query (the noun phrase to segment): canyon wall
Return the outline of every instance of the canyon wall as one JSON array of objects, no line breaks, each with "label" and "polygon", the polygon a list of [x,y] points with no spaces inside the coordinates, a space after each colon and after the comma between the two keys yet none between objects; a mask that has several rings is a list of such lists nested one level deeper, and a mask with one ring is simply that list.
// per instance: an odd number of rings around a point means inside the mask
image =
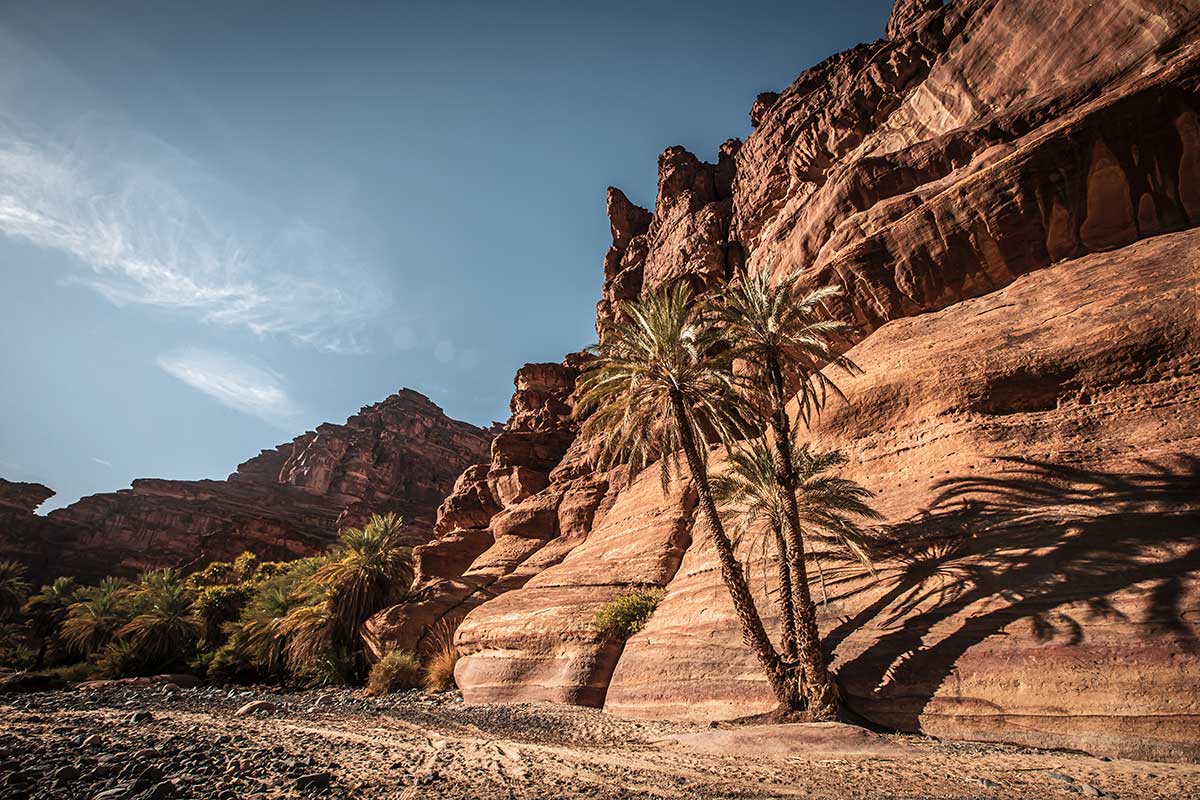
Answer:
[{"label": "canyon wall", "polygon": [[333,542],[342,526],[361,524],[370,513],[397,512],[407,520],[412,545],[429,540],[437,507],[464,467],[483,457],[491,441],[491,433],[446,417],[440,408],[415,391],[405,389],[377,404],[362,409],[342,425],[326,424],[240,465],[226,480],[136,480],[128,490],[90,496],[41,517],[31,514],[38,503],[9,512],[5,504],[11,486],[30,486],[0,482],[0,554],[22,560],[39,579],[67,573],[87,580],[109,574],[129,575],[148,568],[201,566],[211,561],[232,559],[247,549],[265,559],[290,559],[320,552]]},{"label": "canyon wall", "polygon": [[[882,522],[876,575],[833,552],[814,552],[811,572],[822,631],[849,709],[881,725],[944,736],[1006,741],[1146,758],[1200,759],[1200,618],[1198,321],[1200,218],[1200,8],[1179,0],[961,0],[899,0],[883,39],[831,57],[751,104],[752,135],[724,143],[711,164],[676,146],[662,153],[653,213],[608,190],[612,245],[605,257],[598,323],[653,286],[684,279],[703,292],[751,268],[802,270],[811,285],[838,283],[847,296],[832,312],[855,324],[862,338],[848,354],[866,370],[858,377],[834,376],[846,393],[807,434],[816,447],[841,449],[851,458],[845,473],[876,492]],[[576,356],[563,365],[531,365],[518,376],[512,418],[486,463],[468,469],[440,510],[436,539],[419,550],[421,590],[415,601],[380,614],[370,625],[378,650],[424,647],[431,633],[454,636],[463,654],[456,673],[467,702],[545,700],[589,704],[622,715],[728,720],[773,706],[762,673],[743,647],[688,485],[662,493],[655,477],[598,474],[569,414]],[[665,587],[665,599],[645,629],[623,644],[602,638],[589,627],[595,609],[633,584]],[[768,618],[774,567],[748,543],[742,555]]]}]

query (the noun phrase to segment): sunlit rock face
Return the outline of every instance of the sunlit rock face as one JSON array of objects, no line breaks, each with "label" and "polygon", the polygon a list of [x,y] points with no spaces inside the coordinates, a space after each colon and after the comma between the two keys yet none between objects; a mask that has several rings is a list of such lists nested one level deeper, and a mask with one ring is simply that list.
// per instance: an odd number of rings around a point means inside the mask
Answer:
[{"label": "sunlit rock face", "polygon": [[397,512],[408,521],[412,545],[429,539],[437,507],[465,466],[482,458],[490,446],[491,433],[451,419],[420,393],[405,389],[349,418],[344,425],[327,424],[246,462],[225,480],[187,481],[140,479],[128,490],[90,496],[44,517],[27,516],[0,533],[0,551],[20,557],[38,577],[66,574],[87,578],[167,566],[189,568],[233,558],[247,549],[266,559],[289,559],[318,553],[334,542],[341,526],[361,524],[370,513]]},{"label": "sunlit rock face", "polygon": [[[711,164],[676,146],[663,151],[653,214],[609,189],[613,245],[605,256],[597,323],[619,316],[620,302],[677,279],[703,292],[750,268],[803,272],[812,285],[839,283],[847,297],[833,312],[858,325],[861,340],[850,352],[865,374],[836,378],[846,392],[807,434],[816,446],[848,453],[847,474],[876,491],[885,518],[876,576],[833,552],[814,553],[811,590],[822,600],[820,622],[848,707],[879,724],[946,736],[1078,748],[1116,756],[1200,758],[1200,665],[1197,661],[1200,406],[1195,225],[1200,222],[1200,43],[1196,5],[1165,0],[963,0],[900,0],[887,26],[887,38],[829,57],[782,90],[753,98],[750,137],[725,143]],[[459,682],[468,701],[547,699],[596,705],[623,715],[717,719],[762,712],[773,705],[761,672],[743,645],[686,485],[664,495],[653,476],[602,475],[589,468],[594,447],[565,422],[563,440],[503,443],[489,465],[469,470],[443,508],[440,538],[423,552],[430,565],[422,602],[391,610],[377,620],[397,644],[419,647],[434,626],[458,630]],[[635,584],[666,585],[666,597],[646,628],[623,645],[599,641],[588,625],[595,606]],[[749,537],[743,555],[771,626],[774,566]],[[526,473],[501,485],[492,472],[529,462]],[[566,453],[557,467],[547,468],[556,445]]]}]

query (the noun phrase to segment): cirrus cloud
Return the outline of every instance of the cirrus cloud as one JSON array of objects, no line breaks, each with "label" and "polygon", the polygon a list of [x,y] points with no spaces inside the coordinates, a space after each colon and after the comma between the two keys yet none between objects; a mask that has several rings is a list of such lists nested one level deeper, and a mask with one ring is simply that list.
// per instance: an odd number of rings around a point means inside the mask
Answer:
[{"label": "cirrus cloud", "polygon": [[168,374],[229,408],[254,416],[284,430],[296,429],[303,412],[288,395],[282,377],[272,371],[254,366],[229,354],[194,348],[187,348],[158,357],[157,365]]}]

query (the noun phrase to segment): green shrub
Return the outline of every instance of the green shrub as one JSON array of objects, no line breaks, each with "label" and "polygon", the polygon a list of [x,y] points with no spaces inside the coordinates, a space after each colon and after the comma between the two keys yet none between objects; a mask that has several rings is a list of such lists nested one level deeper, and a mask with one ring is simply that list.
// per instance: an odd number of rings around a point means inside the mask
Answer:
[{"label": "green shrub", "polygon": [[423,672],[420,662],[413,653],[406,651],[394,651],[385,656],[371,669],[367,684],[366,694],[376,696],[417,688],[423,684]]},{"label": "green shrub", "polygon": [[192,606],[193,613],[202,624],[202,639],[206,645],[217,645],[224,625],[237,619],[256,587],[247,581],[242,583],[206,586],[198,591]]},{"label": "green shrub", "polygon": [[661,588],[651,587],[635,587],[610,601],[596,611],[592,621],[592,628],[603,636],[620,639],[626,639],[642,629],[663,598],[664,592]]}]

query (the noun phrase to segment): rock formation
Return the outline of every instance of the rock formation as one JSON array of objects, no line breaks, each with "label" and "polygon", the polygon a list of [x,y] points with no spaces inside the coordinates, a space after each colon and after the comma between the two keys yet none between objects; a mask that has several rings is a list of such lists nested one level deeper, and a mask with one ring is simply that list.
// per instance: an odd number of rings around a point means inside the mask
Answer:
[{"label": "rock formation", "polygon": [[[342,425],[324,424],[286,444],[248,460],[225,480],[186,481],[146,479],[135,480],[131,489],[87,497],[43,517],[25,516],[11,519],[0,539],[0,552],[22,558],[36,575],[72,574],[83,578],[130,573],[161,566],[189,567],[234,557],[247,549],[266,559],[294,558],[319,552],[335,540],[339,527],[361,523],[370,513],[399,512],[410,525],[412,544],[428,541],[436,508],[464,467],[486,454],[491,433],[446,417],[440,408],[419,393],[405,389],[377,404],[362,409]],[[14,484],[0,483],[0,507],[9,502]]]},{"label": "rock formation", "polygon": [[[748,140],[726,142],[712,165],[675,146],[662,153],[653,215],[609,189],[613,245],[606,255],[598,323],[651,287],[683,279],[702,292],[748,269],[803,270],[810,283],[844,285],[845,301],[830,311],[856,323],[863,339],[850,351],[865,375],[839,379],[849,402],[832,405],[809,435],[816,446],[848,453],[847,474],[876,491],[883,514],[876,577],[831,552],[814,552],[813,591],[822,601],[820,623],[848,706],[868,719],[899,729],[1149,758],[1200,759],[1200,649],[1195,620],[1200,616],[1199,331],[1200,158],[1200,9],[1176,0],[960,0],[899,0],[888,25],[888,38],[838,54],[802,73],[790,87],[754,99]],[[535,436],[525,428],[525,390],[570,407],[568,376],[559,372],[552,391],[518,375],[513,417],[486,464],[468,469],[439,513],[438,539],[421,550],[422,595],[372,622],[380,649],[421,646],[432,629],[457,630],[459,682],[468,701],[545,699],[590,704],[623,715],[722,719],[763,711],[773,705],[761,673],[743,646],[686,484],[663,496],[653,478],[597,474],[565,413],[545,413]],[[595,607],[634,583],[666,586],[666,598],[645,629],[623,645],[598,639],[588,624]],[[774,568],[749,548],[743,553],[765,609]]]}]

